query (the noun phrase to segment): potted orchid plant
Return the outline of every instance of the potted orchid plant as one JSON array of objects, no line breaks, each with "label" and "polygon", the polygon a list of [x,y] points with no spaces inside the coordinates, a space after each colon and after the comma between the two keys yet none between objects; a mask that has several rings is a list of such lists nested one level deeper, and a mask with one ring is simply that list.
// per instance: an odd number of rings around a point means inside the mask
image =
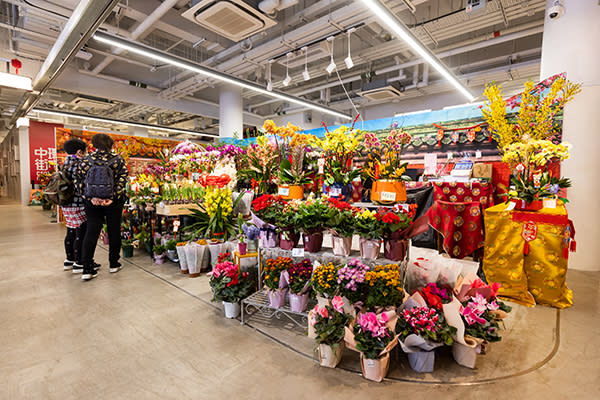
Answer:
[{"label": "potted orchid plant", "polygon": [[338,296],[334,296],[330,305],[320,306],[317,304],[310,314],[309,322],[315,331],[315,340],[319,346],[318,349],[320,365],[325,367],[334,368],[338,365],[341,360],[344,344],[345,328],[351,320],[351,316],[345,313],[343,309],[343,300]]}]

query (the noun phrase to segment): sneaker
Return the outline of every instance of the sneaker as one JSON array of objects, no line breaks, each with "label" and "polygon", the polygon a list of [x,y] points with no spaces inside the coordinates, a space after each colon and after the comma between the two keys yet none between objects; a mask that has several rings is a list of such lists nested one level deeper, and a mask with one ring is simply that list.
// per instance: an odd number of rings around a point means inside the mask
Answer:
[{"label": "sneaker", "polygon": [[66,271],[71,270],[73,267],[74,263],[73,261],[65,260],[63,264],[63,270]]},{"label": "sneaker", "polygon": [[79,274],[83,272],[83,265],[79,265],[81,264],[74,263],[72,267],[72,273],[75,274]]},{"label": "sneaker", "polygon": [[92,279],[96,277],[98,274],[98,272],[94,270],[90,270],[92,271],[84,271],[81,278],[83,281],[87,281]]},{"label": "sneaker", "polygon": [[122,265],[120,264],[115,265],[117,266],[111,266],[110,269],[110,273],[116,273],[122,269]]},{"label": "sneaker", "polygon": [[96,272],[97,271],[101,268],[101,264],[99,264],[95,262],[93,262],[93,268]]}]

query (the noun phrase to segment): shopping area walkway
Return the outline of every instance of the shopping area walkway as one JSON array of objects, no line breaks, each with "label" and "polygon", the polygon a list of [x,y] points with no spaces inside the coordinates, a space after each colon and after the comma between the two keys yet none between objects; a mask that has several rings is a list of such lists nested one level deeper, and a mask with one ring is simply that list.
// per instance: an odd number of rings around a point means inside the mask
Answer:
[{"label": "shopping area walkway", "polygon": [[[125,262],[123,270],[117,274],[108,274],[106,250],[98,249],[96,260],[104,265],[97,279],[81,283],[80,276],[62,271],[64,227],[50,223],[49,214],[38,208],[0,202],[0,399],[322,399],[408,398],[451,399],[597,399],[600,388],[600,348],[597,342],[600,335],[600,273],[569,272],[568,283],[574,294],[575,307],[560,312],[559,350],[548,362],[520,376],[478,385],[430,385],[394,382],[371,383],[350,372],[325,369],[236,321],[226,319],[212,307],[139,268]],[[511,355],[506,353],[506,362],[511,363]]]}]

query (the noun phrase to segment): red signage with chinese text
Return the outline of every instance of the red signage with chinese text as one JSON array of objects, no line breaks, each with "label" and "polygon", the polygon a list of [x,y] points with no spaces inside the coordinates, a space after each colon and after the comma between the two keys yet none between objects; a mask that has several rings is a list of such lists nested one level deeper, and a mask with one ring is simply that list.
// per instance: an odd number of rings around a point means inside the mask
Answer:
[{"label": "red signage with chinese text", "polygon": [[29,134],[30,166],[30,178],[34,183],[38,183],[38,178],[41,173],[45,173],[50,170],[49,161],[56,161],[55,127],[62,127],[62,125],[44,123],[30,120]]}]

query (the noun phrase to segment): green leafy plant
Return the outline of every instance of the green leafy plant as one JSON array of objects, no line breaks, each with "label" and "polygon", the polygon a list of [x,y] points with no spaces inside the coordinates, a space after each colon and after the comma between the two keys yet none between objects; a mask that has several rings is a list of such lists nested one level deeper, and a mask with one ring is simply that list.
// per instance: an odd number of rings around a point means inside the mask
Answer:
[{"label": "green leafy plant", "polygon": [[[331,346],[336,346],[343,340],[345,333],[345,328],[351,320],[351,316],[344,313],[340,305],[336,307],[330,305],[320,308],[316,305],[311,315],[310,323],[314,326],[317,344],[323,344]],[[335,303],[343,302],[339,296],[333,299]]]},{"label": "green leafy plant", "polygon": [[164,245],[154,245],[153,247],[153,251],[156,255],[160,255],[164,254],[166,250]]},{"label": "green leafy plant", "polygon": [[362,238],[371,240],[380,239],[383,235],[383,228],[382,223],[377,217],[377,213],[374,211],[364,210],[358,213],[357,213],[353,221],[355,232]]},{"label": "green leafy plant", "polygon": [[528,178],[524,172],[519,172],[515,175],[511,177],[511,182],[514,187],[514,189],[500,196],[506,197],[506,201],[517,199],[523,200],[529,203],[540,199],[557,197],[567,204],[567,199],[563,197],[558,197],[560,190],[571,187],[571,180],[568,178],[559,178],[550,176],[549,171],[544,171],[540,176]]},{"label": "green leafy plant", "polygon": [[176,250],[177,241],[173,239],[167,241],[165,246],[166,248],[166,250],[173,251],[171,250]]},{"label": "green leafy plant", "polygon": [[330,229],[335,234],[342,237],[351,237],[354,232],[354,220],[357,209],[351,206],[349,203],[332,198],[327,198],[328,206],[329,206],[327,216],[326,227]]},{"label": "green leafy plant", "polygon": [[237,303],[246,297],[251,293],[253,287],[253,283],[246,272],[240,272],[237,266],[230,261],[223,261],[216,264],[214,269],[210,274],[209,284],[213,293],[213,297],[212,301],[222,301],[232,303]]},{"label": "green leafy plant", "polygon": [[323,231],[325,224],[328,219],[329,208],[326,202],[322,199],[312,200],[308,200],[299,204],[296,223],[301,230],[306,233],[311,233]]},{"label": "green leafy plant", "polygon": [[227,189],[211,191],[207,188],[205,194],[204,203],[198,204],[200,209],[190,209],[191,215],[196,221],[183,229],[190,233],[195,237],[204,238],[214,237],[226,240],[236,235],[237,223],[236,225],[237,216],[232,215],[232,211],[241,200],[243,196],[243,192],[238,195],[232,205],[231,200],[231,191]]},{"label": "green leafy plant", "polygon": [[133,245],[134,239],[122,239],[121,242],[121,246],[124,247],[133,247]]}]

